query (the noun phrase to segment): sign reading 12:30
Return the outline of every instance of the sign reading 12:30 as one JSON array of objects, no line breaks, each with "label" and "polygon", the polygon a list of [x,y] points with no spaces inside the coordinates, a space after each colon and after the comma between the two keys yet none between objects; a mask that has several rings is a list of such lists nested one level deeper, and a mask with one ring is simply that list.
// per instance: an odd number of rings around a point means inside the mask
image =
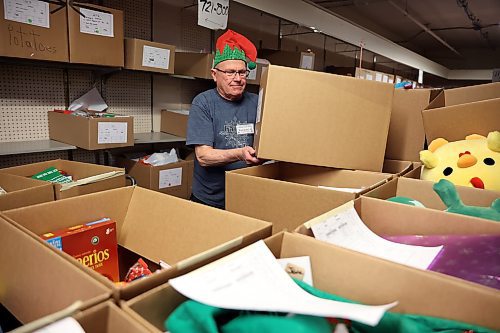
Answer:
[{"label": "sign reading 12:30", "polygon": [[198,25],[206,27],[213,30],[222,29],[226,29],[229,10],[229,0],[198,0]]}]

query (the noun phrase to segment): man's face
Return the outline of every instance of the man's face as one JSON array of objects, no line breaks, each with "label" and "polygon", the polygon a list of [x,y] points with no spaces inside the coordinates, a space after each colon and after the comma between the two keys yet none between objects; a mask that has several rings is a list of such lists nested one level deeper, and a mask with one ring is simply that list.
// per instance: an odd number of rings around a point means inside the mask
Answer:
[{"label": "man's face", "polygon": [[218,92],[224,98],[231,100],[237,100],[241,98],[243,93],[246,86],[246,75],[240,75],[237,73],[233,76],[223,72],[243,72],[246,71],[246,63],[241,60],[227,60],[217,64],[216,69],[212,69],[211,73],[213,78],[216,83]]}]

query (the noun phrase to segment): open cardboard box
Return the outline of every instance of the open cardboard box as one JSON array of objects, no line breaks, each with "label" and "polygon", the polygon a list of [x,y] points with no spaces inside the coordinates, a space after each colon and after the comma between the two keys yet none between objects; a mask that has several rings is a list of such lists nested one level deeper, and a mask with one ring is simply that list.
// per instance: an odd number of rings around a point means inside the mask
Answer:
[{"label": "open cardboard box", "polygon": [[194,165],[192,160],[188,161],[180,160],[177,162],[159,166],[146,165],[124,157],[118,157],[116,160],[117,165],[124,167],[129,175],[134,178],[139,186],[163,193],[186,199],[190,199],[193,174],[193,167]]},{"label": "open cardboard box", "polygon": [[4,189],[7,193],[0,196],[0,211],[22,207],[45,202],[54,201],[54,190],[52,184],[42,181],[19,176],[0,173],[0,187]]},{"label": "open cardboard box", "polygon": [[82,268],[70,263],[59,255],[48,245],[35,239],[24,231],[0,217],[0,242],[2,246],[0,253],[0,302],[23,324],[45,316],[65,308],[77,300],[83,301],[83,308],[88,307],[108,299],[111,295],[110,290],[84,272]]},{"label": "open cardboard box", "polygon": [[125,68],[129,69],[172,74],[174,73],[175,59],[175,46],[171,45],[133,38],[125,38]]},{"label": "open cardboard box", "polygon": [[[86,8],[80,7],[80,3],[74,2],[67,6],[68,33],[69,39],[69,58],[71,63],[89,64],[96,65],[118,67],[124,67],[124,18],[123,11],[111,8],[85,3]],[[81,15],[78,11],[86,13],[90,23],[84,22]],[[97,34],[95,30],[101,30]]]},{"label": "open cardboard box", "polygon": [[[500,329],[500,321],[497,311],[500,295],[485,287],[433,272],[424,271],[400,265],[321,242],[303,235],[283,232],[264,240],[266,244],[277,258],[284,258],[310,255],[314,286],[324,291],[366,304],[386,304],[397,300],[399,304],[390,311],[401,313],[427,315],[461,321],[495,329]],[[122,309],[140,322],[152,332],[165,332],[164,321],[186,298],[177,292],[167,283],[120,304]]]},{"label": "open cardboard box", "polygon": [[436,96],[441,91],[436,89],[394,89],[394,95],[387,144],[385,155],[386,159],[413,161],[419,161],[419,152],[424,149],[425,135],[422,118],[422,112]]},{"label": "open cardboard box", "polygon": [[[343,170],[321,167],[278,162],[269,164],[236,170],[226,173],[226,210],[273,223],[273,234],[286,229],[293,230],[299,225],[310,219],[356,198],[360,195],[388,181],[393,175],[364,171]],[[359,193],[353,193],[317,187],[318,185],[330,187],[359,189]]]},{"label": "open cardboard box", "polygon": [[254,143],[259,158],[314,165],[357,170],[382,171],[388,133],[394,87],[390,84],[356,79],[349,77],[272,65],[268,65],[261,79]]},{"label": "open cardboard box", "polygon": [[294,52],[290,51],[276,50],[265,49],[259,51],[259,56],[265,58],[272,64],[289,67],[305,69],[314,70],[315,56],[314,52]]},{"label": "open cardboard box", "polygon": [[69,144],[88,150],[108,149],[113,148],[132,146],[134,145],[133,125],[133,117],[129,116],[119,116],[111,118],[89,118],[52,111],[48,111],[49,135],[50,139],[55,140]]},{"label": "open cardboard box", "polygon": [[170,110],[161,110],[161,120],[160,131],[171,134],[181,137],[185,138],[187,135],[187,131],[189,112],[188,110],[184,111]]},{"label": "open cardboard box", "polygon": [[67,22],[66,10],[60,8],[66,6],[66,3],[59,4],[53,3],[48,4],[48,10],[45,14],[47,19],[50,23],[48,27],[25,23],[6,19],[5,4],[8,0],[2,0],[0,3],[0,56],[65,62],[69,62],[68,47]]},{"label": "open cardboard box", "polygon": [[496,98],[500,98],[500,83],[491,83],[450,89],[446,89],[437,95],[427,107],[426,109],[431,109],[457,105],[462,104]]},{"label": "open cardboard box", "polygon": [[[54,160],[41,162],[18,166],[0,169],[0,174],[11,174],[26,177],[30,177],[50,167],[55,167],[59,170],[63,170],[73,177],[73,180],[78,180],[111,172],[124,172],[125,169],[79,162],[58,159]],[[61,191],[63,185],[59,184],[49,184],[53,187],[53,191],[57,200],[76,196],[125,186],[127,182],[123,173],[114,177],[83,185],[77,186]]]},{"label": "open cardboard box", "polygon": [[120,276],[124,277],[130,267],[140,256],[151,263],[158,264],[161,259],[172,267],[147,277],[137,280],[123,287],[118,287],[108,279],[94,271],[85,267],[66,253],[53,249],[57,253],[82,269],[113,292],[114,297],[128,299],[167,281],[172,277],[227,254],[258,240],[270,236],[272,226],[266,222],[220,210],[139,187],[126,187],[77,197],[3,212],[11,222],[25,228],[35,239],[44,242],[37,236],[47,232],[98,220],[104,217],[108,217],[116,222],[118,244],[122,254],[118,259],[121,263]]},{"label": "open cardboard box", "polygon": [[175,73],[173,74],[179,75],[199,78],[206,79],[212,79],[211,73],[211,69],[213,64],[214,59],[214,55],[210,53],[203,53],[181,52],[176,52],[175,57]]},{"label": "open cardboard box", "polygon": [[[395,196],[401,196],[410,198],[418,201],[428,208],[440,210],[445,210],[446,207],[433,188],[434,182],[402,177],[392,180],[362,195],[363,196],[385,200]],[[457,186],[456,189],[461,199],[465,205],[489,207],[494,200],[500,197],[500,192],[461,186]]]}]

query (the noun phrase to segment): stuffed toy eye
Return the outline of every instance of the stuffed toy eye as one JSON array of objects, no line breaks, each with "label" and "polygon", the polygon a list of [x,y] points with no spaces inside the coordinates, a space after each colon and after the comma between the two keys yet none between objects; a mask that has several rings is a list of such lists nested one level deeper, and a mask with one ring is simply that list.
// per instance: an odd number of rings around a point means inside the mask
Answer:
[{"label": "stuffed toy eye", "polygon": [[483,160],[484,164],[485,164],[489,166],[493,166],[495,163],[494,159],[490,158],[486,158]]},{"label": "stuffed toy eye", "polygon": [[452,174],[453,170],[451,167],[448,167],[444,169],[443,174],[446,176],[448,176]]}]

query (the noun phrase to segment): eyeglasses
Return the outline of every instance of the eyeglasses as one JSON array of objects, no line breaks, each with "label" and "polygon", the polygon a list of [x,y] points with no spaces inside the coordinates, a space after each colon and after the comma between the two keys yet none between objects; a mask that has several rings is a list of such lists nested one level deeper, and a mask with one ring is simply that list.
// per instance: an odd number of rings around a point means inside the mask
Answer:
[{"label": "eyeglasses", "polygon": [[250,72],[249,70],[242,70],[238,71],[232,70],[225,71],[217,68],[213,68],[216,70],[225,74],[226,77],[233,79],[237,76],[235,75],[238,74],[240,78],[247,78]]}]

